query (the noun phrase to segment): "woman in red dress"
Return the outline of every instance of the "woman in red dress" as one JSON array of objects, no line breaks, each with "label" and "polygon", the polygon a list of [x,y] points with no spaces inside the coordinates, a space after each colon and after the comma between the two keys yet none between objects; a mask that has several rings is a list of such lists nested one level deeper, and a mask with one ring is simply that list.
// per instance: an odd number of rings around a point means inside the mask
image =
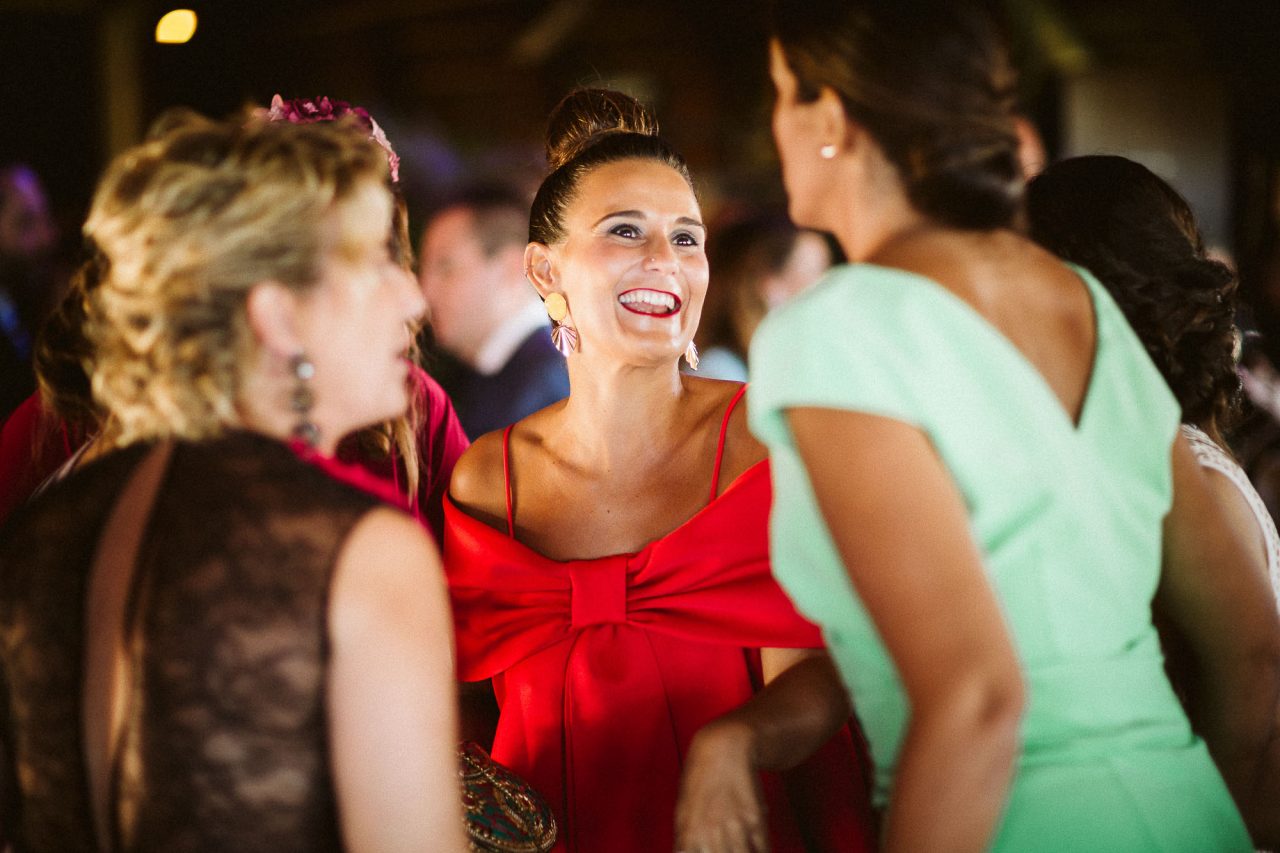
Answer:
[{"label": "woman in red dress", "polygon": [[[814,691],[827,662],[819,633],[796,613],[769,573],[766,529],[772,489],[764,450],[746,432],[742,385],[681,376],[680,355],[697,364],[693,340],[708,282],[704,227],[684,161],[657,136],[654,121],[634,100],[614,92],[585,90],[569,95],[551,116],[547,152],[552,169],[533,203],[526,275],[544,298],[569,369],[571,396],[501,431],[484,436],[459,461],[445,505],[445,558],[455,612],[460,676],[467,681],[492,679],[500,711],[491,753],[542,791],[560,822],[559,850],[629,852],[683,849],[870,850],[873,834],[860,765],[846,721],[851,711],[841,691]],[[727,763],[789,773],[758,776],[768,808],[715,839],[697,834],[706,814],[752,795],[720,784]]]}]

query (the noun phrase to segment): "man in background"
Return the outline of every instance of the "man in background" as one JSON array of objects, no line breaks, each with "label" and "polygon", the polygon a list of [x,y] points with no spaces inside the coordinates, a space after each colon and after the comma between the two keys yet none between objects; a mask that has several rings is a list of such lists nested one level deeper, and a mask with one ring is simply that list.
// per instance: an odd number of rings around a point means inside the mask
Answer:
[{"label": "man in background", "polygon": [[568,395],[566,362],[550,341],[548,319],[538,295],[524,277],[523,258],[527,239],[528,203],[515,192],[498,186],[472,187],[453,197],[429,217],[424,230],[420,256],[420,282],[430,309],[429,318],[436,345],[455,360],[456,364],[428,364],[452,399],[464,431],[472,440],[489,431],[500,429]]}]

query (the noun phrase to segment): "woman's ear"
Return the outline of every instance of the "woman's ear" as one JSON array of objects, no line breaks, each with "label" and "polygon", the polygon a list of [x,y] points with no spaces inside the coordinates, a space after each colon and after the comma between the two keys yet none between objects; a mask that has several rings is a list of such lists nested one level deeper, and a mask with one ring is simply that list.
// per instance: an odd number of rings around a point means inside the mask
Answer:
[{"label": "woman's ear", "polygon": [[547,245],[537,242],[532,242],[527,245],[524,255],[525,276],[543,299],[555,290],[555,278],[553,270],[553,263],[552,250]]},{"label": "woman's ear", "polygon": [[283,358],[288,358],[304,350],[299,321],[300,300],[294,292],[277,282],[265,281],[254,285],[250,290],[246,302],[246,314],[249,328],[262,348]]},{"label": "woman's ear", "polygon": [[812,104],[815,112],[815,119],[820,139],[824,140],[824,144],[833,144],[837,151],[842,153],[853,147],[862,130],[861,126],[851,119],[845,111],[844,104],[837,92],[831,86],[823,86],[820,91],[818,97]]}]

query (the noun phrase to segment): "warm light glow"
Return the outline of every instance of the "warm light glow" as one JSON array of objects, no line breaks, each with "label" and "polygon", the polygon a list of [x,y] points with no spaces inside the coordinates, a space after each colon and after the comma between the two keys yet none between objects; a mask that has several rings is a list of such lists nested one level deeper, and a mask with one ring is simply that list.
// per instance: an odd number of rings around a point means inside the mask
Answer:
[{"label": "warm light glow", "polygon": [[155,38],[158,43],[173,44],[180,44],[188,42],[195,33],[197,26],[197,17],[194,11],[187,9],[176,9],[165,14],[159,21],[156,27]]}]

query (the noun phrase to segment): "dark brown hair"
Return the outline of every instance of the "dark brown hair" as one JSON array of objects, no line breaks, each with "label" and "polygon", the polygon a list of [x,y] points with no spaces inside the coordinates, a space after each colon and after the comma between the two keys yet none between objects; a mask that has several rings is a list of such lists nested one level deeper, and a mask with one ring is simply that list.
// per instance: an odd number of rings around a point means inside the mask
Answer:
[{"label": "dark brown hair", "polygon": [[1204,246],[1189,205],[1174,189],[1144,166],[1119,156],[1087,156],[1064,160],[1049,167],[1030,183],[1027,192],[1027,213],[1031,237],[1058,256],[1091,270],[1111,293],[1179,401],[1184,421],[1201,427],[1218,442],[1238,417],[1242,385],[1236,370],[1236,328],[1234,322],[1237,281],[1229,267],[1205,257]]},{"label": "dark brown hair", "polygon": [[984,8],[964,0],[775,0],[772,9],[772,31],[798,84],[801,101],[813,101],[826,86],[839,95],[847,115],[870,133],[899,173],[909,199],[920,212],[941,223],[960,228],[985,229],[1009,226],[1017,212],[1022,183],[1014,121],[1015,76],[1000,30]]},{"label": "dark brown hair", "polygon": [[570,93],[555,107],[549,119],[545,142],[550,173],[539,188],[530,212],[529,241],[551,245],[563,239],[563,217],[582,177],[603,164],[634,158],[654,160],[672,167],[693,187],[684,158],[659,136],[657,122],[645,107],[632,97],[616,91],[600,89],[581,89]]}]

